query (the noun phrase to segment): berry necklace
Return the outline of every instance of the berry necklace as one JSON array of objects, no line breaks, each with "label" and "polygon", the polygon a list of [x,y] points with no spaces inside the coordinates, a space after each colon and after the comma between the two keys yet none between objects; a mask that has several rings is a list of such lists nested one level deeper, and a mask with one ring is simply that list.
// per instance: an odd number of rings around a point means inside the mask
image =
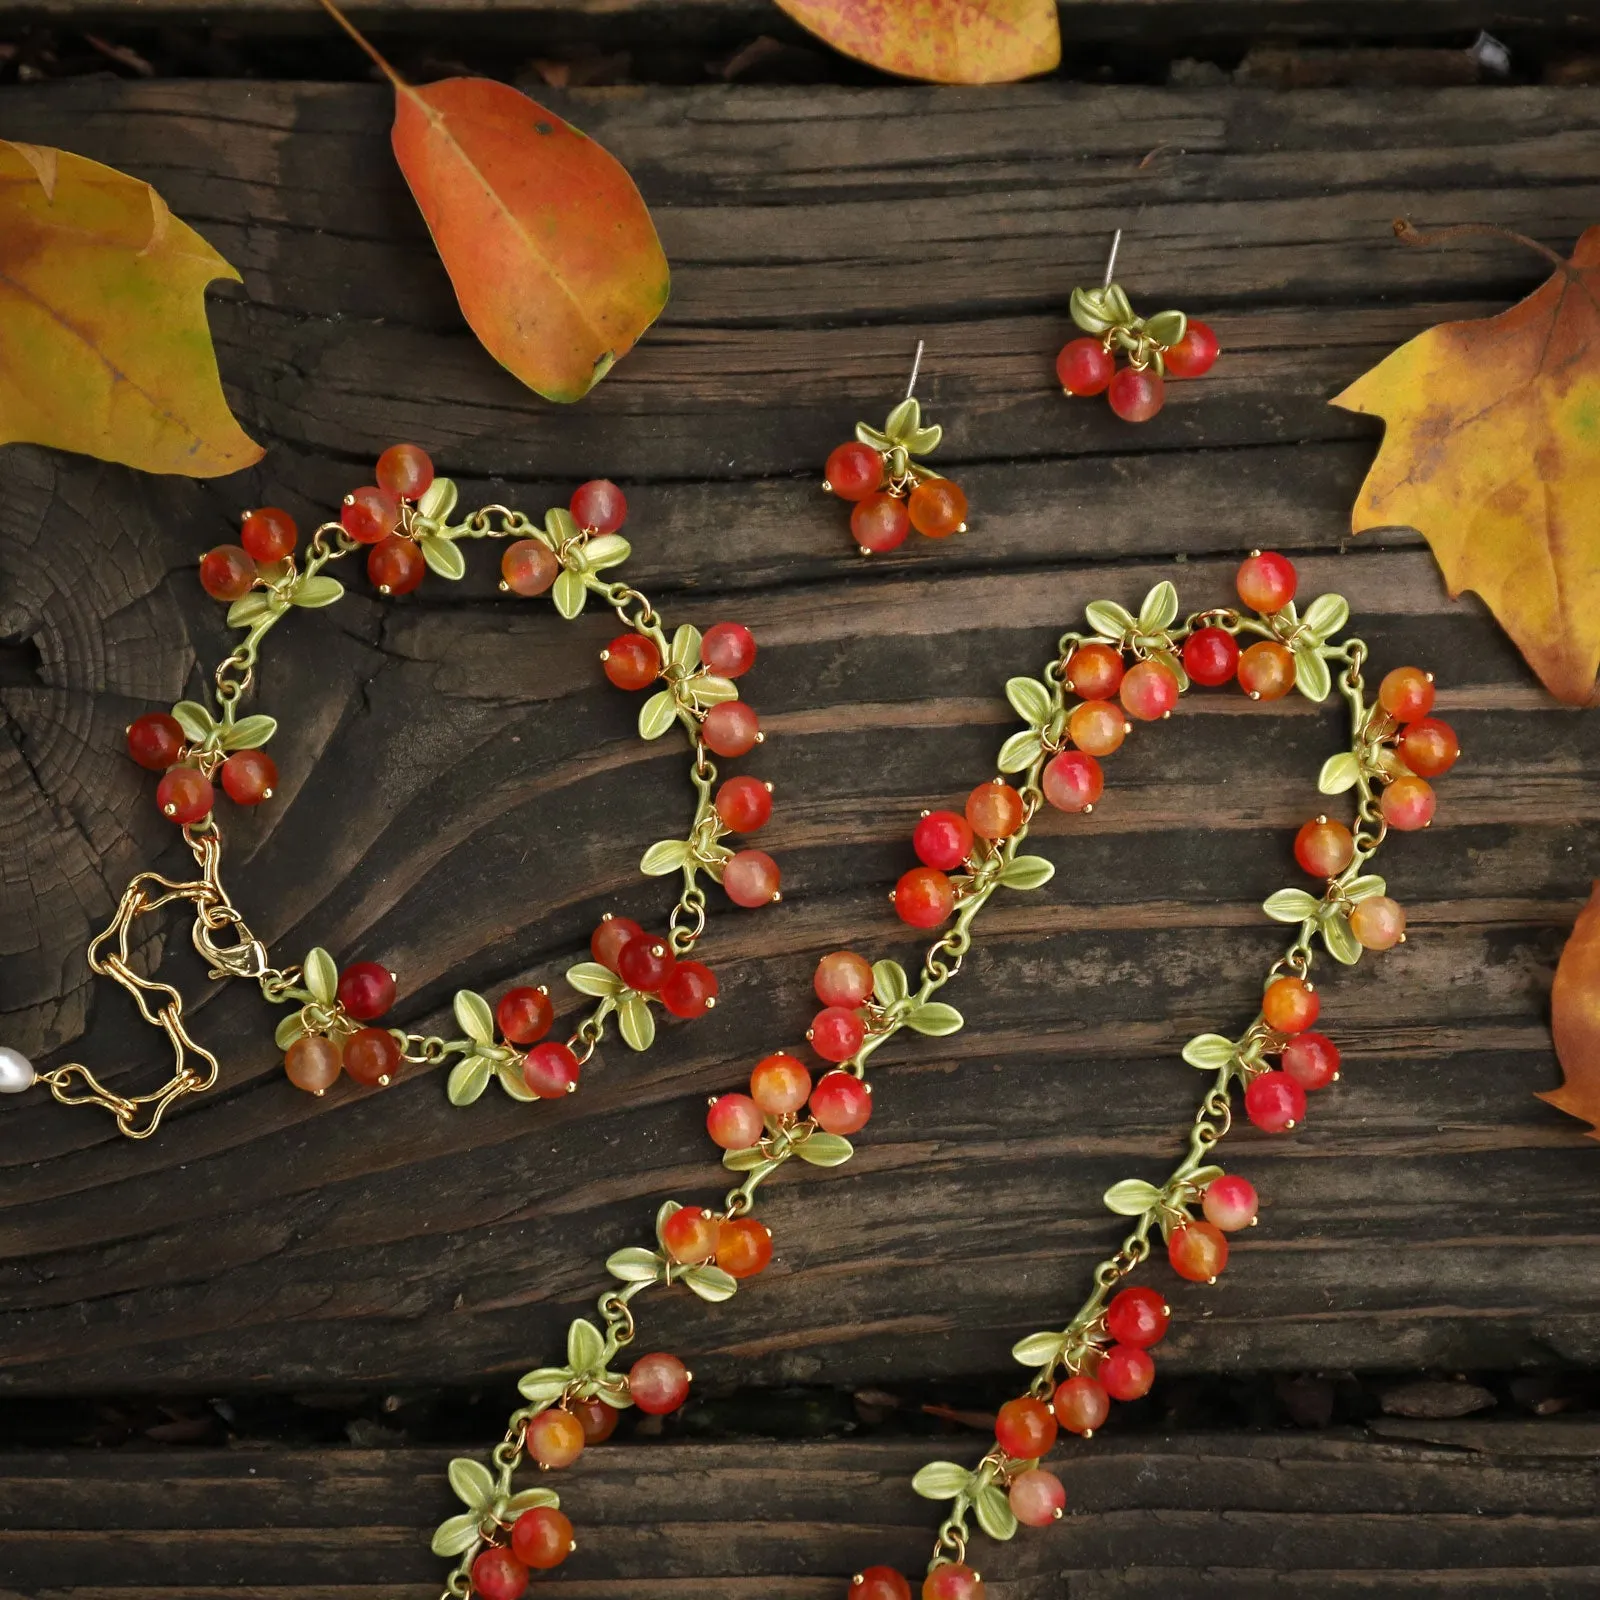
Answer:
[{"label": "berry necklace", "polygon": [[[491,504],[453,523],[458,490],[415,445],[396,445],[378,459],[375,484],[346,495],[338,521],[320,525],[297,560],[298,530],[289,513],[269,507],[244,516],[240,544],[214,548],[200,562],[200,582],[244,636],[214,674],[216,709],[188,700],[136,719],[127,730],[129,754],[142,766],[162,773],[155,796],[162,814],[179,826],[200,870],[191,882],[143,871],[131,881],[111,922],[88,946],[89,966],[130,991],[146,1021],[166,1032],[174,1053],[174,1075],[156,1092],[118,1095],[77,1062],[39,1072],[16,1050],[0,1048],[0,1092],[20,1092],[41,1081],[61,1103],[101,1105],[129,1138],[149,1137],[173,1102],[216,1083],[218,1058],[189,1034],[179,991],[132,970],[130,932],[138,917],[181,900],[194,906],[193,942],[214,978],[253,978],[269,1003],[293,1005],[274,1035],[292,1084],[320,1096],[344,1073],[365,1086],[388,1086],[408,1063],[440,1064],[455,1057],[447,1093],[458,1106],[479,1098],[493,1077],[519,1102],[570,1094],[613,1014],[625,1043],[646,1050],[655,1037],[654,1002],[681,1019],[700,1016],[716,1002],[717,980],[691,953],[705,930],[707,900],[701,874],[721,884],[735,904],[752,907],[780,899],[778,865],[762,850],[729,848],[722,839],[761,828],[772,812],[771,786],[741,775],[720,784],[710,757],[740,757],[764,739],[757,718],[733,682],[753,665],[757,646],[748,628],[723,622],[704,633],[685,624],[670,635],[645,595],[605,575],[628,559],[624,495],[608,480],[589,481],[537,525],[519,511]],[[410,594],[429,572],[454,581],[466,572],[461,541],[505,538],[500,589],[526,598],[548,593],[562,618],[578,618],[591,594],[613,610],[627,630],[600,653],[606,677],[623,690],[654,689],[638,714],[640,736],[653,741],[678,724],[689,739],[697,804],[687,838],[652,845],[640,865],[647,875],[681,874],[682,885],[663,937],[608,914],[590,940],[592,956],[566,973],[569,985],[598,1002],[565,1043],[541,1042],[555,1020],[547,986],[512,988],[493,1007],[472,991],[458,991],[453,1010],[463,1038],[447,1039],[373,1025],[396,999],[396,976],[371,960],[339,967],[325,950],[313,948],[299,966],[277,969],[222,885],[216,786],[235,804],[249,807],[271,799],[278,780],[274,760],[262,750],[278,727],[269,715],[239,715],[266,636],[292,609],[331,606],[346,591],[324,568],[365,547],[367,574],[381,596]]]},{"label": "berry necklace", "polygon": [[[654,1352],[614,1367],[639,1334],[631,1302],[647,1288],[681,1283],[705,1301],[725,1301],[772,1259],[771,1233],[751,1215],[758,1186],[792,1158],[826,1168],[846,1163],[873,1107],[865,1070],[872,1054],[901,1030],[945,1036],[964,1025],[960,1012],[935,996],[961,967],[977,916],[998,889],[1039,889],[1054,873],[1050,861],[1018,851],[1042,803],[1070,813],[1090,811],[1104,790],[1101,763],[1142,722],[1165,719],[1188,686],[1237,683],[1254,700],[1278,700],[1295,688],[1319,703],[1337,686],[1350,711],[1350,746],[1323,764],[1319,789],[1355,795],[1354,828],[1321,814],[1299,829],[1293,853],[1322,893],[1287,887],[1265,901],[1268,916],[1297,926],[1297,938],[1269,969],[1258,1016],[1238,1038],[1203,1033],[1183,1046],[1183,1059],[1209,1076],[1182,1159],[1161,1185],[1130,1178],[1107,1191],[1108,1208],[1135,1221],[1120,1248],[1094,1271],[1092,1292],[1064,1329],[1029,1335],[1012,1353],[1037,1373],[1027,1393],[1000,1409],[994,1447],[972,1468],[936,1461],[915,1475],[914,1490],[951,1505],[921,1588],[922,1600],[982,1600],[986,1586],[967,1558],[972,1523],[995,1540],[1060,1519],[1066,1498],[1060,1481],[1040,1464],[1063,1427],[1086,1438],[1106,1420],[1111,1402],[1138,1399],[1154,1380],[1149,1348],[1164,1335],[1171,1313],[1159,1292],[1120,1284],[1147,1260],[1159,1229],[1173,1269],[1186,1280],[1212,1283],[1228,1262],[1228,1234],[1256,1221],[1255,1188],[1214,1163],[1239,1087],[1248,1119],[1268,1134],[1290,1131],[1304,1120],[1307,1094],[1338,1078],[1339,1049],[1314,1027],[1322,1001],[1309,976],[1316,942],[1343,965],[1404,940],[1405,914],[1368,867],[1388,832],[1427,827],[1436,803],[1429,779],[1448,771],[1460,752],[1452,729],[1432,717],[1433,678],[1411,666],[1390,672],[1369,705],[1361,672],[1369,651],[1359,638],[1334,643],[1349,614],[1343,598],[1325,594],[1297,612],[1295,568],[1280,555],[1254,552],[1238,570],[1237,591],[1254,616],[1219,608],[1178,620],[1178,597],[1170,582],[1156,585],[1136,616],[1110,601],[1086,608],[1092,636],[1069,632],[1041,678],[1011,678],[1006,696],[1026,726],[1002,745],[998,777],[973,789],[962,811],[925,812],[912,837],[920,864],[902,875],[892,897],[901,920],[918,929],[944,928],[926,953],[915,990],[900,964],[835,951],[820,962],[814,984],[822,1005],[807,1038],[830,1069],[817,1082],[798,1056],[779,1051],[756,1064],[748,1092],[714,1098],[706,1122],[726,1168],[743,1177],[718,1210],[668,1201],[658,1211],[654,1246],[623,1248],[605,1262],[617,1285],[599,1297],[599,1321],[570,1324],[565,1364],[530,1371],[518,1383],[524,1401],[488,1461],[454,1460],[449,1483],[467,1508],[437,1528],[434,1553],[456,1560],[443,1600],[518,1600],[533,1571],[557,1567],[576,1546],[555,1492],[514,1488],[514,1474],[529,1456],[543,1468],[565,1468],[615,1429],[621,1407],[665,1415],[685,1403],[692,1375],[675,1355]],[[876,1565],[852,1579],[845,1600],[911,1600],[911,1584],[898,1570]]]}]

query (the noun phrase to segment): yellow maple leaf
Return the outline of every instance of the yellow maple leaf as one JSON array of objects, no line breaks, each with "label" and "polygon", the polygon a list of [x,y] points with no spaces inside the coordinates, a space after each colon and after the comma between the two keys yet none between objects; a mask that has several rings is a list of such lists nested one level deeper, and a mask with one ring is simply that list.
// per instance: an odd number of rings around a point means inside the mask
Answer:
[{"label": "yellow maple leaf", "polygon": [[1385,437],[1353,510],[1352,532],[1399,525],[1415,527],[1426,537],[1453,596],[1469,588],[1480,595],[1552,694],[1571,704],[1590,704],[1600,663],[1600,227],[1593,227],[1541,288],[1517,305],[1491,318],[1437,325],[1401,347],[1337,396],[1332,404],[1385,419]]},{"label": "yellow maple leaf", "polygon": [[0,443],[25,442],[69,450],[153,472],[208,477],[237,471],[259,460],[264,452],[244,433],[226,404],[205,314],[204,290],[217,277],[238,280],[239,274],[192,229],[175,217],[150,185],[99,163],[58,150],[0,140]]}]

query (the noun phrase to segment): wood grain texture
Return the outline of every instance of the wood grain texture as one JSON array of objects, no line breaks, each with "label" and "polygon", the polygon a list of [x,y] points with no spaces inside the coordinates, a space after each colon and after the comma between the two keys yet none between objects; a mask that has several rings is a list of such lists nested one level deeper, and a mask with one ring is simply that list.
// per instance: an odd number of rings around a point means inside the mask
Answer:
[{"label": "wood grain texture", "polygon": [[[1002,1551],[985,1544],[983,1566],[997,1600],[1298,1595],[1579,1597],[1600,1585],[1595,1425],[1548,1423],[1381,1425],[1366,1433],[1096,1438],[1058,1456],[1068,1495],[1068,1520],[1046,1535],[1026,1529]],[[237,1591],[310,1600],[420,1599],[439,1590],[424,1532],[454,1509],[442,1475],[448,1452],[413,1449],[1,1455],[0,1594],[200,1600]],[[560,1487],[577,1532],[579,1551],[535,1591],[569,1600],[840,1600],[852,1571],[881,1560],[919,1571],[930,1542],[929,1505],[910,1494],[908,1475],[936,1454],[970,1452],[970,1441],[717,1445],[608,1445],[589,1454]]]},{"label": "wood grain texture", "polygon": [[[611,1249],[641,1240],[659,1201],[721,1192],[701,1125],[705,1095],[738,1085],[758,1051],[802,1039],[815,958],[840,944],[912,957],[885,903],[918,809],[964,796],[1010,728],[1000,691],[1099,595],[1130,601],[1167,575],[1194,605],[1222,600],[1241,549],[1270,542],[1297,553],[1307,589],[1346,592],[1379,664],[1430,663],[1467,748],[1434,828],[1385,852],[1416,935],[1400,953],[1330,980],[1326,1015],[1350,1068],[1294,1140],[1238,1134],[1233,1158],[1267,1196],[1267,1218],[1215,1290],[1174,1286],[1173,1370],[1516,1365],[1600,1360],[1600,1216],[1592,1145],[1532,1093],[1557,1081],[1545,1024],[1549,974],[1600,859],[1600,724],[1551,707],[1480,606],[1449,601],[1416,534],[1345,537],[1373,431],[1325,398],[1421,326],[1502,304],[1541,278],[1543,265],[1490,242],[1422,254],[1389,240],[1392,215],[1434,225],[1487,216],[1564,245],[1600,210],[1600,96],[1586,91],[1266,95],[1087,90],[623,93],[552,97],[639,176],[677,273],[663,324],[581,407],[559,412],[520,390],[471,342],[388,153],[385,94],[329,85],[94,84],[0,95],[0,135],[68,145],[147,177],[246,277],[212,312],[232,401],[269,458],[227,485],[158,481],[20,448],[0,457],[0,634],[7,646],[0,899],[6,1037],[108,1066],[116,1085],[159,1081],[157,1042],[84,973],[82,946],[134,865],[176,856],[120,737],[130,713],[170,702],[225,645],[192,564],[248,504],[329,507],[393,438],[418,438],[472,495],[541,508],[596,473],[628,485],[638,581],[674,620],[744,619],[763,643],[747,690],[773,737],[749,769],[775,781],[787,904],[761,915],[716,908],[706,946],[726,1003],[641,1056],[608,1044],[571,1102],[529,1110],[495,1096],[456,1112],[427,1072],[381,1096],[307,1101],[284,1084],[265,1008],[236,985],[205,999],[196,1026],[225,1052],[224,1086],[142,1147],[40,1097],[0,1108],[0,1385],[13,1394],[500,1381],[551,1355]],[[1294,875],[1287,842],[1340,735],[1334,711],[1213,696],[1129,741],[1094,816],[1041,825],[1059,880],[990,914],[953,998],[967,1031],[882,1052],[875,1121],[846,1172],[787,1176],[762,1204],[779,1260],[728,1309],[669,1296],[647,1311],[650,1343],[691,1353],[702,1388],[998,1372],[1016,1336],[1061,1321],[1116,1233],[1097,1197],[1112,1180],[1164,1172],[1197,1086],[1174,1052],[1195,1031],[1240,1026],[1278,938],[1255,907]],[[286,960],[315,942],[399,971],[407,1023],[439,1024],[453,988],[553,983],[607,908],[657,922],[667,902],[634,863],[688,814],[681,755],[633,739],[634,703],[602,684],[591,657],[613,630],[503,601],[481,559],[464,585],[294,617],[268,655],[259,705],[280,717],[281,798],[227,827],[234,896]],[[826,450],[897,397],[915,338],[930,340],[921,392],[975,508],[968,538],[862,565],[816,479]],[[1140,305],[1180,303],[1219,327],[1225,360],[1140,431],[1052,388],[1071,284],[1093,278],[1112,225],[1126,225],[1121,276]],[[193,985],[184,931],[165,923],[144,952]]]}]

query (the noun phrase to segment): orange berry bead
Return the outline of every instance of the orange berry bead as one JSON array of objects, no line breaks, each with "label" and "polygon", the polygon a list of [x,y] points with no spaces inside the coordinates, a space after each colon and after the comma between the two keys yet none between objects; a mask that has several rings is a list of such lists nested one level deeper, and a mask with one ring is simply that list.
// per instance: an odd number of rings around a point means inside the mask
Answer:
[{"label": "orange berry bead", "polygon": [[392,492],[377,486],[365,486],[345,496],[340,513],[340,523],[353,540],[365,544],[374,544],[394,532],[400,521],[400,507],[398,499]]},{"label": "orange berry bead", "polygon": [[539,596],[550,589],[561,570],[560,563],[552,550],[538,539],[525,539],[514,542],[505,549],[501,561],[502,580],[506,589],[523,597]]},{"label": "orange berry bead", "polygon": [[1268,1027],[1281,1034],[1292,1035],[1304,1032],[1314,1024],[1320,1011],[1320,997],[1310,983],[1296,976],[1284,976],[1270,982],[1263,995],[1262,1012]]},{"label": "orange berry bead", "polygon": [[661,670],[661,656],[658,646],[645,635],[632,632],[615,637],[600,655],[605,675],[612,684],[625,690],[640,690],[654,682]]},{"label": "orange berry bead", "polygon": [[342,1069],[342,1058],[340,1048],[329,1039],[308,1035],[295,1041],[285,1054],[285,1069],[291,1083],[306,1092],[320,1096],[336,1081]]},{"label": "orange berry bead", "polygon": [[669,1216],[661,1226],[662,1243],[674,1262],[687,1265],[705,1262],[715,1254],[718,1246],[719,1223],[714,1214],[704,1208],[683,1207]]},{"label": "orange berry bead", "polygon": [[866,1003],[873,993],[874,981],[872,966],[864,957],[852,951],[840,950],[825,956],[820,960],[814,976],[814,989],[818,998],[825,1006],[858,1007]]},{"label": "orange berry bead", "polygon": [[383,595],[396,596],[412,592],[420,586],[426,573],[426,559],[415,541],[396,534],[391,534],[370,547],[366,565],[369,580]]},{"label": "orange berry bead", "polygon": [[1431,785],[1422,777],[1402,776],[1389,785],[1382,794],[1380,804],[1382,816],[1389,826],[1399,831],[1415,831],[1428,826],[1432,821],[1436,807],[1436,795]]},{"label": "orange berry bead", "polygon": [[911,1600],[911,1588],[906,1578],[895,1569],[879,1565],[865,1569],[853,1578],[848,1589],[848,1600]]},{"label": "orange berry bead", "polygon": [[1399,755],[1411,772],[1422,778],[1431,779],[1447,773],[1459,757],[1460,747],[1455,731],[1446,723],[1431,716],[1413,721],[1406,726],[1399,745]]},{"label": "orange berry bead", "polygon": [[742,1280],[760,1274],[770,1262],[773,1250],[771,1235],[768,1229],[754,1218],[744,1217],[720,1222],[715,1252],[716,1265],[736,1279]]},{"label": "orange berry bead", "polygon": [[369,1087],[387,1087],[400,1075],[403,1059],[400,1045],[388,1030],[376,1026],[359,1030],[346,1040],[343,1052],[343,1067],[352,1079]]},{"label": "orange berry bead", "polygon": [[863,553],[880,553],[894,549],[904,542],[910,530],[910,520],[904,501],[888,494],[873,492],[857,502],[850,518],[851,533]]},{"label": "orange berry bead", "polygon": [[1119,690],[1120,701],[1128,714],[1139,720],[1154,721],[1167,716],[1176,705],[1179,697],[1179,684],[1172,671],[1161,662],[1146,660],[1138,663],[1126,673]]},{"label": "orange berry bead", "polygon": [[1388,950],[1400,942],[1405,936],[1406,918],[1403,908],[1389,896],[1379,895],[1358,902],[1351,910],[1350,919],[1351,930],[1363,948],[1376,951]]},{"label": "orange berry bead", "polygon": [[1295,668],[1293,656],[1289,649],[1280,643],[1263,640],[1249,647],[1240,656],[1236,675],[1241,687],[1251,699],[1264,701],[1274,701],[1287,695],[1295,685]]},{"label": "orange berry bead", "polygon": [[1130,727],[1122,710],[1104,700],[1087,700],[1075,707],[1068,720],[1068,732],[1074,744],[1087,755],[1099,757],[1113,753],[1124,741]]},{"label": "orange berry bead", "polygon": [[583,1428],[586,1444],[591,1445],[604,1442],[612,1436],[619,1422],[620,1414],[617,1409],[597,1398],[572,1400],[568,1407],[578,1419]]},{"label": "orange berry bead", "polygon": [[284,559],[294,552],[299,532],[295,520],[287,511],[272,507],[264,507],[249,512],[242,518],[240,544],[251,557],[259,563],[270,564]]},{"label": "orange berry bead", "polygon": [[968,797],[965,808],[966,820],[978,837],[991,841],[1007,839],[1022,826],[1025,813],[1024,803],[1019,792],[1009,784],[997,779],[975,788]]},{"label": "orange berry bead", "polygon": [[558,1510],[547,1506],[534,1508],[520,1515],[512,1527],[512,1551],[516,1558],[533,1570],[550,1570],[560,1565],[574,1549],[573,1528],[571,1522]]},{"label": "orange berry bead", "polygon": [[414,501],[427,491],[435,477],[434,467],[427,453],[415,444],[392,445],[383,451],[376,464],[376,478],[379,486],[397,496]]},{"label": "orange berry bead", "polygon": [[1229,1248],[1225,1235],[1215,1224],[1201,1220],[1174,1230],[1168,1241],[1169,1261],[1179,1276],[1194,1282],[1214,1282],[1226,1266]]},{"label": "orange berry bead", "polygon": [[978,1573],[966,1563],[955,1563],[937,1567],[925,1579],[922,1590],[922,1600],[985,1600],[986,1587]]},{"label": "orange berry bead", "polygon": [[1297,586],[1297,574],[1292,562],[1277,552],[1252,552],[1236,573],[1236,587],[1242,601],[1248,606],[1263,614],[1271,614],[1280,610],[1293,599]]},{"label": "orange berry bead", "polygon": [[1435,692],[1432,675],[1414,667],[1408,666],[1394,669],[1382,679],[1379,689],[1379,704],[1400,723],[1410,723],[1427,716],[1433,705]]},{"label": "orange berry bead", "polygon": [[793,1056],[782,1051],[763,1058],[754,1069],[751,1079],[751,1097],[762,1112],[775,1117],[799,1112],[811,1093],[811,1076],[805,1065]]},{"label": "orange berry bead", "polygon": [[859,502],[879,489],[883,481],[885,466],[883,455],[876,449],[858,441],[851,441],[836,447],[826,459],[824,487],[843,500]]},{"label": "orange berry bead", "polygon": [[907,508],[911,524],[920,533],[929,538],[943,538],[963,530],[967,511],[967,498],[958,485],[948,479],[934,478],[919,482],[909,495]]},{"label": "orange berry bead", "polygon": [[239,805],[255,805],[271,798],[278,780],[277,769],[271,757],[259,750],[239,750],[224,761],[219,773],[222,785],[230,800]]},{"label": "orange berry bead", "polygon": [[562,1409],[551,1409],[537,1414],[528,1425],[527,1438],[530,1451],[541,1466],[554,1469],[568,1466],[578,1459],[585,1447],[585,1437],[582,1425],[570,1412]]},{"label": "orange berry bead", "polygon": [[1065,1380],[1056,1390],[1053,1399],[1053,1408],[1061,1426],[1071,1432],[1087,1437],[1103,1425],[1109,1414],[1109,1397],[1103,1386],[1093,1377],[1078,1375]]},{"label": "orange berry bead", "polygon": [[1122,654],[1107,644],[1088,643],[1075,650],[1067,660],[1064,677],[1065,686],[1084,700],[1106,700],[1117,693],[1125,673]]},{"label": "orange berry bead", "polygon": [[996,1421],[995,1430],[997,1442],[1006,1455],[1016,1460],[1031,1460],[1045,1455],[1055,1443],[1059,1425],[1050,1407],[1032,1396],[1022,1396],[1001,1406]]},{"label": "orange berry bead", "polygon": [[1314,877],[1333,878],[1348,867],[1354,855],[1354,840],[1350,830],[1341,823],[1322,815],[1302,825],[1294,841],[1294,853],[1299,866]]},{"label": "orange berry bead", "polygon": [[199,570],[201,584],[208,595],[217,600],[231,603],[249,593],[257,578],[257,563],[242,547],[224,544],[208,552],[201,560]]}]

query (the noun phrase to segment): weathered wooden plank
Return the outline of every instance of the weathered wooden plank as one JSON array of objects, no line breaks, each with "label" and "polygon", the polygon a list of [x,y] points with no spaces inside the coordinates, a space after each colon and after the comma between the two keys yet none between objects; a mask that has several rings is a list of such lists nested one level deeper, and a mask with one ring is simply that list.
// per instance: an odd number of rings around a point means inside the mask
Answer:
[{"label": "weathered wooden plank", "polygon": [[[1452,1425],[1435,1425],[1432,1442],[1399,1442],[1346,1431],[1314,1435],[1104,1435],[1058,1455],[1070,1512],[1060,1529],[981,1549],[991,1590],[1012,1600],[1084,1595],[1364,1595],[1485,1593],[1520,1597],[1588,1595],[1597,1583],[1595,1427],[1557,1422],[1471,1425],[1459,1445]],[[0,1495],[9,1510],[0,1541],[6,1593],[133,1597],[156,1593],[200,1600],[235,1587],[294,1600],[438,1592],[424,1531],[453,1509],[441,1476],[447,1452],[426,1449],[269,1451],[0,1455]],[[837,1600],[851,1571],[878,1559],[918,1568],[929,1543],[930,1507],[908,1491],[909,1472],[935,1454],[970,1450],[971,1438],[898,1442],[609,1445],[588,1455],[559,1485],[580,1549],[540,1590],[576,1600],[669,1594],[720,1600]]]},{"label": "weathered wooden plank", "polygon": [[[999,691],[1099,594],[1128,600],[1167,575],[1197,604],[1222,599],[1239,549],[1271,540],[1302,554],[1307,587],[1346,591],[1381,665],[1416,656],[1436,666],[1468,752],[1431,833],[1396,843],[1385,865],[1419,932],[1403,952],[1330,982],[1329,1016],[1351,1068],[1295,1141],[1238,1140],[1272,1208],[1217,1290],[1184,1290],[1168,1361],[1194,1369],[1594,1361],[1599,1335],[1592,1147],[1531,1093],[1555,1081],[1543,1019],[1549,971],[1599,858],[1594,722],[1551,709],[1479,606],[1447,601],[1415,534],[1343,537],[1373,431],[1323,402],[1396,339],[1529,286],[1543,270],[1496,246],[1425,256],[1383,242],[1388,216],[1495,217],[1563,243],[1595,214],[1600,95],[1526,92],[1281,97],[1033,87],[984,96],[911,91],[589,95],[567,104],[642,175],[679,271],[665,323],[582,407],[559,413],[518,392],[468,340],[387,152],[385,96],[362,88],[150,84],[0,95],[0,133],[78,147],[142,173],[246,270],[244,295],[214,305],[225,373],[270,457],[239,483],[169,483],[17,449],[0,460],[0,637],[15,642],[5,674],[0,908],[6,1037],[111,1063],[116,1084],[160,1077],[154,1043],[85,978],[80,951],[129,871],[172,845],[118,743],[130,712],[174,699],[225,639],[190,565],[243,503],[332,504],[383,442],[418,436],[469,489],[539,507],[598,470],[629,484],[637,575],[675,616],[741,615],[764,643],[748,689],[773,735],[754,768],[777,783],[787,905],[768,916],[716,911],[707,946],[726,1004],[642,1057],[607,1046],[573,1102],[531,1112],[500,1101],[452,1112],[429,1074],[374,1099],[310,1104],[284,1086],[260,1005],[236,990],[207,999],[196,1025],[228,1046],[224,1089],[139,1149],[49,1102],[4,1108],[0,1213],[0,1385],[26,1393],[474,1380],[534,1362],[664,1196],[716,1193],[699,1108],[766,1048],[802,1034],[814,958],[844,942],[911,955],[883,901],[915,813],[984,777],[1006,723]],[[1115,1233],[1096,1198],[1111,1180],[1158,1171],[1196,1089],[1173,1053],[1187,1035],[1241,1020],[1275,940],[1253,905],[1292,876],[1285,843],[1338,736],[1334,714],[1215,696],[1129,742],[1093,817],[1040,824],[1059,883],[993,913],[956,993],[967,1031],[880,1056],[878,1115],[849,1174],[803,1175],[763,1203],[780,1245],[774,1271],[721,1313],[673,1299],[651,1314],[652,1338],[693,1352],[703,1387],[993,1372],[1016,1335],[1060,1318]],[[230,882],[256,928],[292,958],[314,941],[400,970],[407,1021],[439,1020],[453,988],[556,978],[606,908],[658,921],[664,901],[633,863],[687,814],[680,761],[633,739],[631,703],[598,684],[589,659],[611,630],[508,605],[479,571],[458,591],[295,618],[263,670],[262,707],[285,716],[280,802],[230,824]],[[1129,286],[1216,315],[1230,355],[1142,432],[1051,392],[1069,285],[1093,274],[1104,232],[1130,219]],[[863,567],[815,481],[824,450],[893,398],[913,338],[933,336],[925,389],[976,509],[967,540]],[[181,930],[167,925],[144,950],[192,983]]]}]

